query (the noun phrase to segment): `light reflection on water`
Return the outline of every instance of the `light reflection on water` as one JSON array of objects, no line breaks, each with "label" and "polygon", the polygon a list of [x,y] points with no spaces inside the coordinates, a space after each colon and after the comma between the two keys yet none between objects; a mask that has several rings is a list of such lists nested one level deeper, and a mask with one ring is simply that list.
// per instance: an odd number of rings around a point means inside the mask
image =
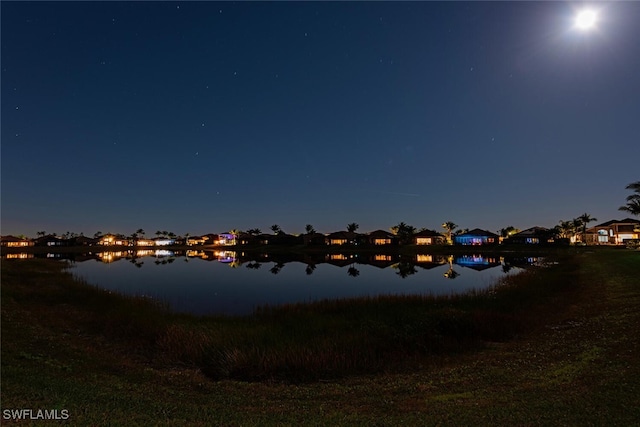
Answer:
[{"label": "light reflection on water", "polygon": [[152,297],[167,303],[172,310],[197,314],[241,315],[250,313],[259,306],[365,296],[430,294],[444,295],[489,287],[506,274],[516,273],[539,260],[534,257],[508,258],[475,254],[450,256],[423,254],[408,256],[384,254],[309,254],[305,255],[257,254],[248,255],[227,251],[209,251],[195,250],[176,252],[169,250],[140,250],[136,251],[104,252],[59,257],[73,260],[73,274],[96,286],[125,294]]}]

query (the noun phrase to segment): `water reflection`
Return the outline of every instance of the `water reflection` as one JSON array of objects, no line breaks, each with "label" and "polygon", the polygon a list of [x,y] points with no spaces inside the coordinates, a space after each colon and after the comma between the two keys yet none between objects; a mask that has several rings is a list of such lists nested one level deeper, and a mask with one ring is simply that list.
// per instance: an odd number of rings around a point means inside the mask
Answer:
[{"label": "water reflection", "polygon": [[426,294],[438,295],[464,292],[489,286],[506,274],[512,274],[539,262],[536,257],[500,257],[477,254],[465,255],[345,253],[334,254],[318,253],[291,254],[193,250],[185,251],[155,250],[57,254],[6,254],[5,258],[16,259],[34,257],[54,257],[71,260],[74,266],[71,271],[93,285],[126,294],[143,295],[164,300],[175,311],[203,314],[223,314],[234,315],[251,313],[258,306],[332,299],[395,294],[413,295]]},{"label": "water reflection", "polygon": [[249,270],[259,270],[264,263],[275,263],[269,270],[273,274],[278,274],[290,262],[301,262],[306,264],[305,273],[311,276],[319,264],[327,264],[346,269],[348,275],[354,277],[359,275],[356,265],[367,265],[383,269],[392,268],[400,278],[404,278],[419,273],[417,267],[426,270],[448,265],[445,277],[453,279],[461,275],[454,266],[480,271],[501,266],[503,272],[507,273],[515,268],[522,269],[541,263],[542,257],[516,256],[501,257],[477,254],[451,255],[418,254],[411,256],[392,254],[358,254],[354,253],[306,254],[273,254],[198,250],[176,251],[160,249],[145,249],[141,250],[106,251],[79,253],[49,253],[45,254],[23,253],[4,254],[3,259],[27,259],[37,257],[64,259],[79,262],[93,260],[104,263],[112,263],[122,260],[127,260],[138,267],[143,267],[145,259],[152,259],[155,265],[169,265],[181,257],[187,262],[193,259],[218,262],[235,269],[243,265]]}]

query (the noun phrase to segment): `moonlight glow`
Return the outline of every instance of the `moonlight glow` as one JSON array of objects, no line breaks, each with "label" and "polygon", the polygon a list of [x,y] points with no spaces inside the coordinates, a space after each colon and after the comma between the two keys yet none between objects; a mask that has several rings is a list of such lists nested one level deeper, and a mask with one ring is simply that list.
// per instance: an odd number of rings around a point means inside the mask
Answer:
[{"label": "moonlight glow", "polygon": [[580,12],[576,15],[575,23],[576,27],[581,30],[588,30],[594,27],[596,22],[597,16],[596,12],[592,10],[584,10]]}]

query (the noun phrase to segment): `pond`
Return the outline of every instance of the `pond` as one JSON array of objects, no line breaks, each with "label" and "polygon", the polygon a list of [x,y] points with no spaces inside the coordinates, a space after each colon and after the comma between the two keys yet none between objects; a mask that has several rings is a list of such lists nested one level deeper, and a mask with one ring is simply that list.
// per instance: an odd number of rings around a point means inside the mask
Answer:
[{"label": "pond", "polygon": [[494,284],[502,276],[519,272],[540,260],[535,257],[508,258],[475,254],[449,256],[420,254],[415,255],[363,254],[249,254],[224,251],[190,251],[148,250],[142,251],[104,252],[69,255],[49,254],[49,257],[71,259],[73,267],[70,272],[95,286],[124,294],[150,297],[166,302],[173,311],[197,314],[236,315],[249,314],[259,306],[367,296],[390,295],[443,295],[485,288]]}]

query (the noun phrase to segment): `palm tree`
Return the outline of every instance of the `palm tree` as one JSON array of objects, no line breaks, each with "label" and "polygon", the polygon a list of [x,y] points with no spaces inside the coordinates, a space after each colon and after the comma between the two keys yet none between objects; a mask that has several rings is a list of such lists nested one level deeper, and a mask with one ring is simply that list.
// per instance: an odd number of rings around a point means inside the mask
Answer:
[{"label": "palm tree", "polygon": [[443,223],[442,226],[448,233],[448,244],[452,244],[452,234],[454,230],[459,226],[449,220],[448,222]]},{"label": "palm tree", "polygon": [[251,229],[247,230],[247,234],[254,236],[261,234],[261,230],[258,228],[253,228],[255,229]]},{"label": "palm tree", "polygon": [[597,219],[592,217],[587,213],[585,213],[578,217],[582,225],[583,242],[587,245],[586,232],[588,222],[597,221]]},{"label": "palm tree", "polygon": [[36,233],[37,236],[44,237],[46,235],[46,231],[40,231]]},{"label": "palm tree", "polygon": [[237,243],[237,239],[239,235],[240,231],[241,230],[236,229],[232,229],[230,232],[233,236],[233,245],[236,245]]},{"label": "palm tree", "polygon": [[98,238],[104,235],[103,234],[101,231],[96,231],[98,232],[94,233],[94,238]]},{"label": "palm tree", "polygon": [[575,242],[576,241],[582,227],[582,221],[579,217],[571,220],[572,231],[574,238]]},{"label": "palm tree", "polygon": [[159,237],[163,234],[162,231],[158,230],[154,233]]},{"label": "palm tree", "polygon": [[349,223],[347,226],[347,231],[350,232],[355,233],[359,226],[358,224],[354,222],[355,223]]},{"label": "palm tree", "polygon": [[315,233],[315,229],[314,228],[311,224],[307,224],[305,227],[306,234],[310,235],[311,234]]},{"label": "palm tree", "polygon": [[567,221],[561,220],[559,223],[558,227],[559,237],[569,239],[574,233],[573,221]]},{"label": "palm tree", "polygon": [[406,244],[410,243],[412,236],[416,233],[416,228],[401,221],[399,224],[390,228],[391,232],[397,236],[401,244]]},{"label": "palm tree", "polygon": [[626,211],[630,213],[635,216],[640,216],[640,181],[637,181],[626,186],[626,190],[627,189],[633,190],[635,194],[632,194],[626,197],[627,205],[619,207],[619,211]]},{"label": "palm tree", "polygon": [[142,228],[140,228],[135,232],[138,234],[142,235],[144,238],[145,232]]},{"label": "palm tree", "polygon": [[275,224],[270,227],[274,234],[281,234],[282,232],[282,230],[279,225]]},{"label": "palm tree", "polygon": [[502,238],[506,238],[515,233],[519,232],[520,231],[516,228],[512,226],[508,226],[508,227],[500,229],[498,232],[499,234]]}]

